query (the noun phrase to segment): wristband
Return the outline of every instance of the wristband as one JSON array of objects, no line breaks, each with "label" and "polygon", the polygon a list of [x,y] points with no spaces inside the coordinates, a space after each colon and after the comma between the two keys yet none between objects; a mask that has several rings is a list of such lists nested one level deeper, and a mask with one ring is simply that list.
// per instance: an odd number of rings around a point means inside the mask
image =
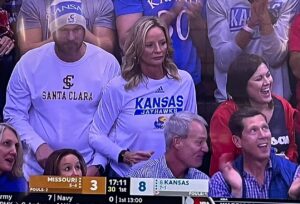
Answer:
[{"label": "wristband", "polygon": [[119,154],[118,158],[118,162],[121,163],[125,162],[124,161],[124,157],[125,153],[129,150],[122,150]]},{"label": "wristband", "polygon": [[246,24],[245,24],[242,29],[251,34],[254,34],[255,30],[251,28]]},{"label": "wristband", "polygon": [[105,170],[103,166],[99,164],[100,165],[95,165],[99,172],[100,176],[102,176],[104,174]]}]

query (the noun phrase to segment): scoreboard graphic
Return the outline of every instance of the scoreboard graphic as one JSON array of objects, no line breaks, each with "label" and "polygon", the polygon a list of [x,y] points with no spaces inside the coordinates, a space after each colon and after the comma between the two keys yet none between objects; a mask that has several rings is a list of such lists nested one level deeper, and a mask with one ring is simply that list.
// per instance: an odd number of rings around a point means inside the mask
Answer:
[{"label": "scoreboard graphic", "polygon": [[[208,197],[208,180],[180,179],[167,179],[145,178],[117,178],[95,177],[72,177],[50,176],[31,176],[29,183],[29,193],[17,194],[0,194],[0,204],[41,204],[45,203],[56,204],[94,204],[98,203],[105,204],[121,204],[125,203],[148,204],[167,203],[176,204],[211,204],[218,203],[222,204],[253,203],[279,203],[283,200],[260,200],[242,199],[244,200],[222,198],[214,199]],[[288,203],[298,203],[290,200]]]},{"label": "scoreboard graphic", "polygon": [[[140,178],[117,178],[95,177],[72,177],[50,176],[31,176],[29,184],[29,189],[31,196],[33,195],[41,197],[41,202],[58,203],[66,202],[69,203],[82,203],[81,199],[84,198],[86,203],[151,203],[161,203],[162,201],[171,202],[174,204],[188,203],[207,204],[211,202],[191,202],[191,196],[200,196],[204,197],[204,200],[207,200],[208,190],[208,180],[175,179],[162,179]],[[186,195],[190,198],[186,202]]]}]

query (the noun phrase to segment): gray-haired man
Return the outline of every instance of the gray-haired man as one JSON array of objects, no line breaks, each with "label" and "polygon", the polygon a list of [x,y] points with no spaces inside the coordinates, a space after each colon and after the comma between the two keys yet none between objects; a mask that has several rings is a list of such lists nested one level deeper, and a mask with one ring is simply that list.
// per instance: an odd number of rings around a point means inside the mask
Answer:
[{"label": "gray-haired man", "polygon": [[164,134],[166,141],[166,153],[158,159],[150,160],[133,168],[129,174],[130,177],[149,178],[174,178],[197,179],[208,179],[208,176],[195,168],[196,168],[201,166],[204,154],[208,151],[207,140],[206,121],[201,116],[188,112],[185,111],[176,113],[170,117],[165,126]]}]

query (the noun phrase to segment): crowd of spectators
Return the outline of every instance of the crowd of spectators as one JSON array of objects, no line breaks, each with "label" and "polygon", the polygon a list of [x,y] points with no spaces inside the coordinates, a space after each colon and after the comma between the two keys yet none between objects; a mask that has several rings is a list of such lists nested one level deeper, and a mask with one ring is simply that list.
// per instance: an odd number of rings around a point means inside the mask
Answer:
[{"label": "crowd of spectators", "polygon": [[[132,176],[178,178],[212,178],[210,184],[210,195],[214,197],[281,198],[299,198],[298,186],[300,181],[297,165],[299,161],[300,141],[300,0],[151,0],[0,0],[0,120],[1,124],[0,151],[0,163],[0,182],[20,185],[17,191],[25,191],[24,178],[28,181],[31,175],[94,176],[103,175],[117,177]],[[260,193],[251,192],[251,188],[258,189],[264,186],[271,191]],[[274,194],[280,185],[283,193]],[[257,145],[257,154],[249,149]],[[281,166],[287,169],[284,173],[277,169]],[[274,179],[276,171],[283,178]],[[247,128],[256,127],[255,134]],[[253,158],[255,165],[251,166],[249,160]]]}]

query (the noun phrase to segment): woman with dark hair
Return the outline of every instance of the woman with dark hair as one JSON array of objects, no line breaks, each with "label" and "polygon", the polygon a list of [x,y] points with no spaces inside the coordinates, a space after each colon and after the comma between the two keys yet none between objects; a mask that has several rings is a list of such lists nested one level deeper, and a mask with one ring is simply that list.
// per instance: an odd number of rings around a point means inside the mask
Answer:
[{"label": "woman with dark hair", "polygon": [[212,175],[219,170],[219,158],[225,153],[229,153],[226,157],[235,158],[241,152],[235,146],[232,141],[232,134],[228,126],[230,116],[241,107],[252,107],[265,114],[272,134],[271,144],[277,154],[285,157],[294,162],[296,162],[298,157],[295,139],[294,115],[295,111],[289,103],[284,99],[271,93],[273,80],[269,70],[268,65],[264,59],[258,55],[245,53],[239,56],[230,66],[227,78],[227,91],[230,99],[222,103],[217,109],[213,115],[210,125],[210,131],[212,154],[210,168],[210,175]]},{"label": "woman with dark hair", "polygon": [[0,123],[0,192],[27,192],[28,190],[27,182],[23,176],[22,166],[23,162],[23,154],[22,145],[18,135],[15,129],[11,126],[5,123]]},{"label": "woman with dark hair", "polygon": [[49,175],[68,176],[86,176],[86,173],[87,169],[86,164],[81,154],[77,151],[73,149],[61,149],[54,151],[47,159],[44,171],[44,175]]}]

